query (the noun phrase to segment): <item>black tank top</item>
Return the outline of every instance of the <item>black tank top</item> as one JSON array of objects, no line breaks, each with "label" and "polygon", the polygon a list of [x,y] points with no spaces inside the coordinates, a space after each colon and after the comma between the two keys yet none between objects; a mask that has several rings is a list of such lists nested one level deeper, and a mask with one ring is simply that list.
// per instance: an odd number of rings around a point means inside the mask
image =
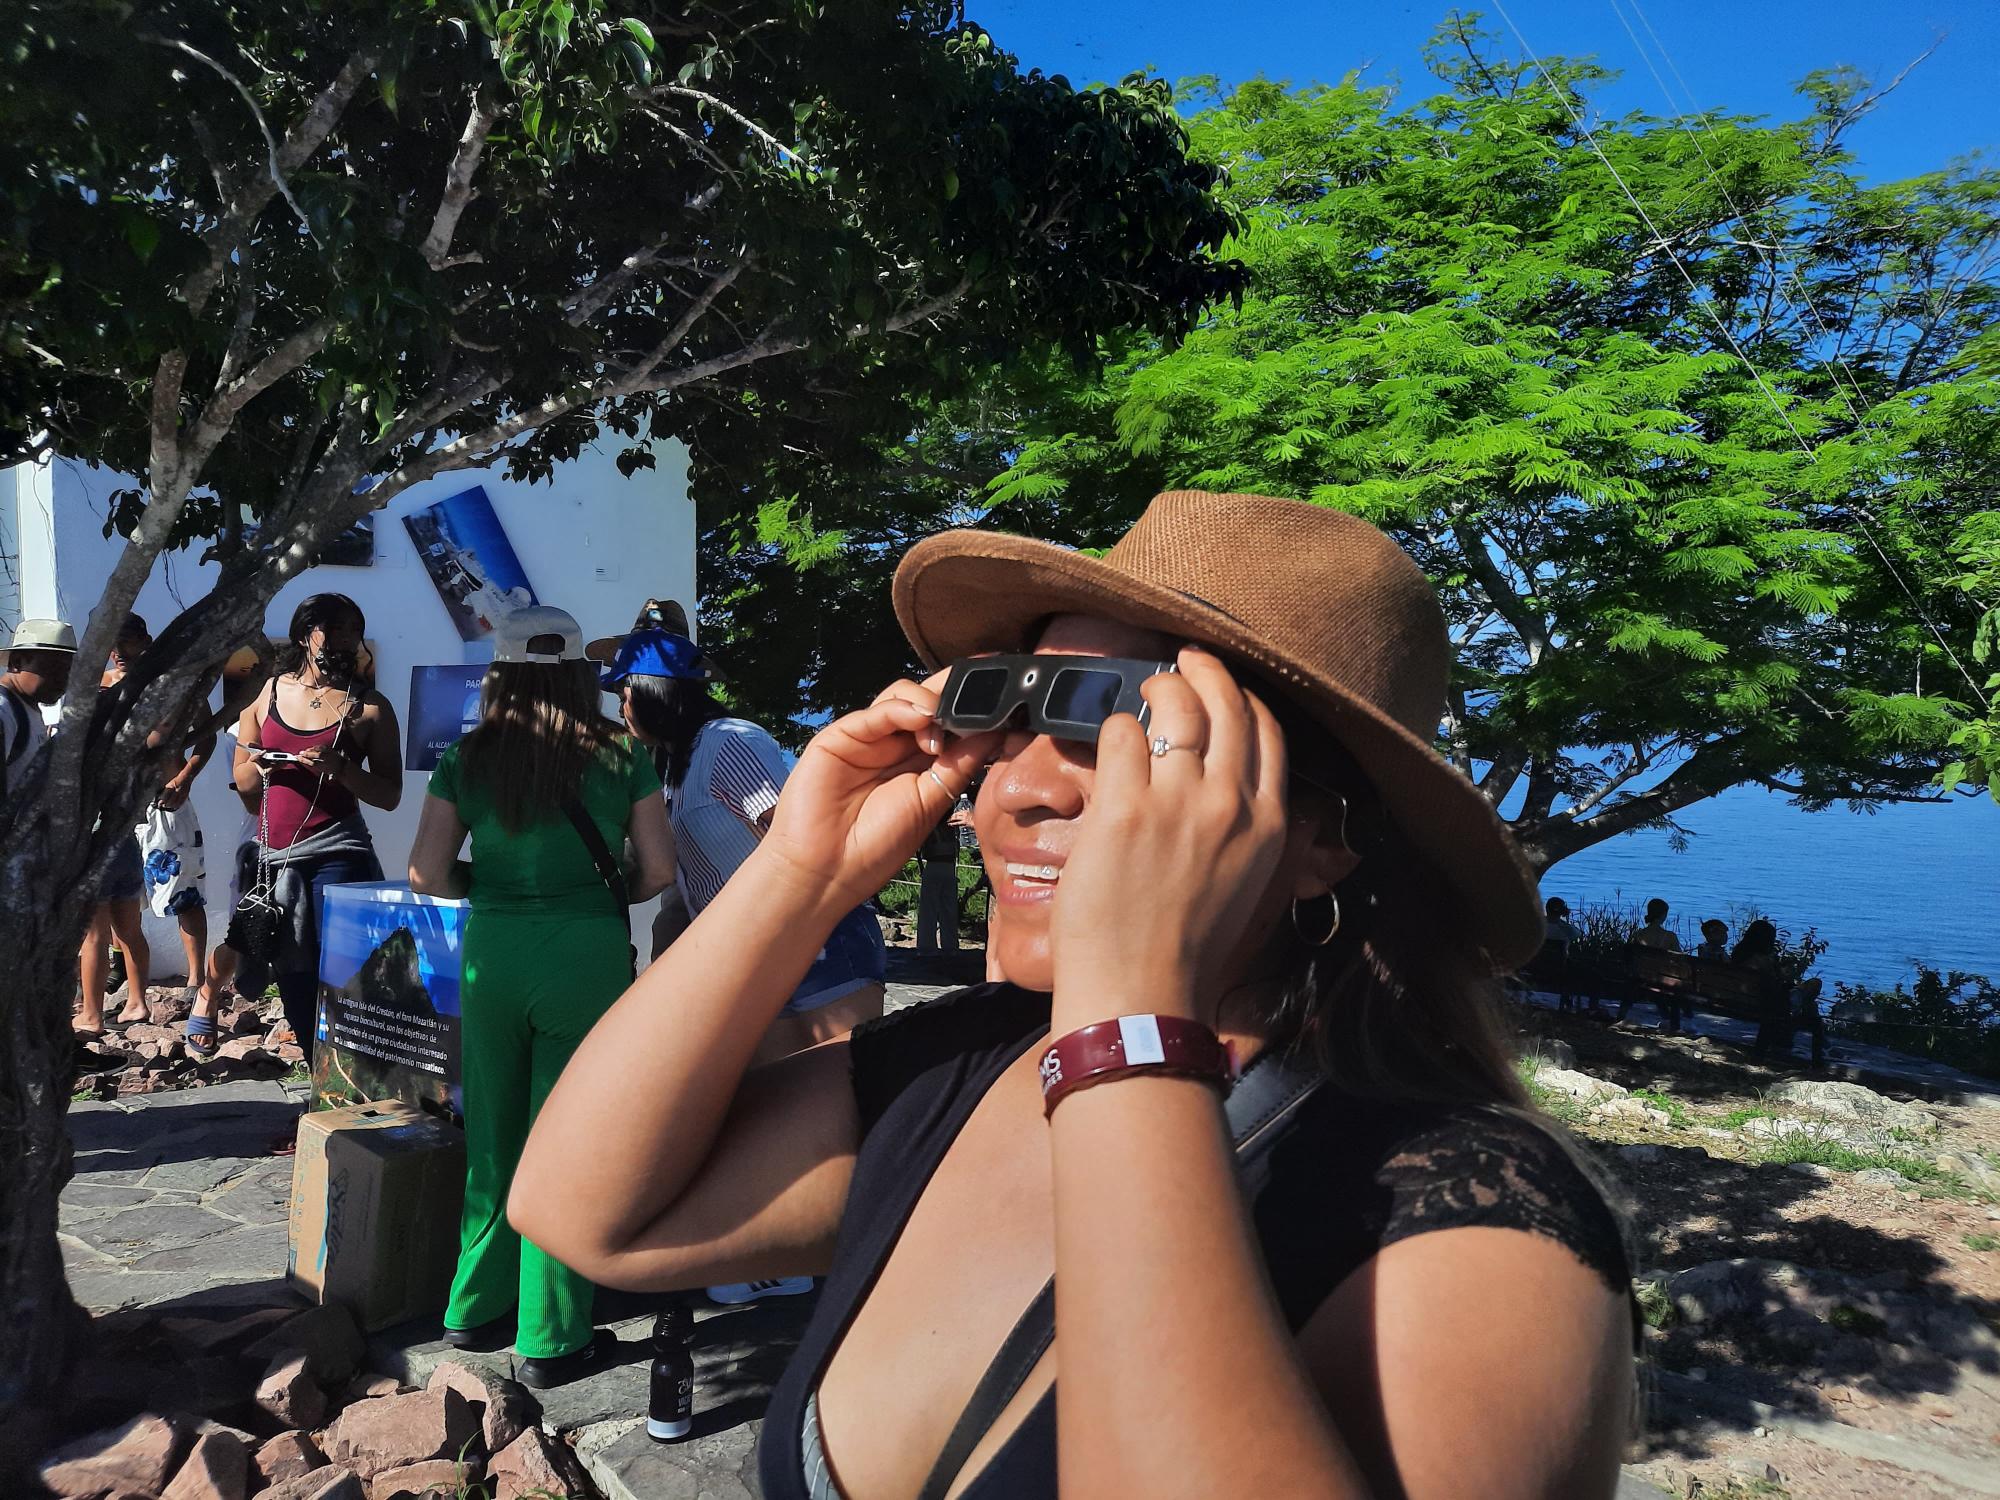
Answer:
[{"label": "black tank top", "polygon": [[[1506,1110],[1480,1106],[1405,1105],[1353,1098],[1322,1085],[1299,1107],[1245,1189],[1275,1291],[1288,1324],[1296,1333],[1344,1280],[1388,1244],[1431,1230],[1477,1225],[1516,1228],[1556,1239],[1616,1291],[1630,1297],[1630,1269],[1616,1218],[1593,1183],[1546,1127]],[[837,1344],[863,1303],[922,1191],[988,1086],[1049,1028],[1049,996],[1005,985],[983,985],[866,1023],[851,1034],[849,1047],[862,1136],[833,1259],[810,1322],[768,1406],[758,1448],[765,1500],[810,1500],[803,1472],[801,1419]],[[1029,1500],[1057,1496],[1054,1387],[965,1489],[963,1500]]]}]

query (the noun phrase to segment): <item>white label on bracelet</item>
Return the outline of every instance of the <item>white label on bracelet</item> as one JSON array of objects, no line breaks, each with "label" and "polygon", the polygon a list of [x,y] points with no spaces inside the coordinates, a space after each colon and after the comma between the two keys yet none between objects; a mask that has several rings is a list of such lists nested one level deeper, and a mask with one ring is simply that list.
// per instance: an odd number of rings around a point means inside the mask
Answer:
[{"label": "white label on bracelet", "polygon": [[1150,1014],[1119,1017],[1118,1022],[1125,1063],[1129,1065],[1153,1064],[1165,1062],[1164,1050],[1156,1017]]}]

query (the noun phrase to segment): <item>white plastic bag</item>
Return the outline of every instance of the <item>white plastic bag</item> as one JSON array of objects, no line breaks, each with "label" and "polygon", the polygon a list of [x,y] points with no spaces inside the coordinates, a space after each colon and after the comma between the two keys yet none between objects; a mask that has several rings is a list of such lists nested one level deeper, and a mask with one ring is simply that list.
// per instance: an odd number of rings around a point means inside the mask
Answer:
[{"label": "white plastic bag", "polygon": [[180,912],[204,904],[205,859],[200,825],[192,805],[187,804],[170,811],[154,806],[135,830],[140,844],[147,899],[152,913],[162,917],[177,916]]}]

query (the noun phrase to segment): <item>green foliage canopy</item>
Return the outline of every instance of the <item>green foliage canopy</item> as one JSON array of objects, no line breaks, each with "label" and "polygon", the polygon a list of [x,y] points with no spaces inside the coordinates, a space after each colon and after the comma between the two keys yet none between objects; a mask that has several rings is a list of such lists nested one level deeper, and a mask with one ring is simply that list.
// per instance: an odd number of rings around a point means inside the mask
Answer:
[{"label": "green foliage canopy", "polygon": [[[1557,59],[1550,74],[1496,59],[1466,23],[1452,23],[1430,53],[1446,91],[1410,106],[1352,79],[1336,87],[1195,85],[1194,149],[1225,169],[1249,288],[1176,346],[1146,337],[1106,343],[1101,380],[1025,359],[983,400],[935,407],[919,427],[878,446],[904,534],[968,519],[1088,546],[1108,543],[1157,489],[1183,484],[1296,497],[1361,513],[1399,536],[1439,586],[1460,661],[1441,744],[1505,808],[1530,855],[1542,864],[1745,781],[1785,790],[1807,806],[1929,796],[1953,735],[1969,745],[1981,722],[1971,669],[1975,619],[2000,597],[1991,564],[2000,480],[2000,380],[1994,367],[2000,174],[1966,165],[1883,186],[1863,183],[1842,141],[1871,96],[1847,74],[1809,78],[1804,119],[1778,124],[1712,116],[1690,131],[1638,114],[1595,126],[1602,159],[1578,125],[1601,69]],[[781,545],[737,551],[725,621],[776,594]],[[866,522],[869,547],[821,566],[837,596],[878,575],[887,518]],[[849,526],[848,494],[831,468],[803,488],[820,527]],[[1648,226],[1612,178],[1607,159],[1648,212]]]}]

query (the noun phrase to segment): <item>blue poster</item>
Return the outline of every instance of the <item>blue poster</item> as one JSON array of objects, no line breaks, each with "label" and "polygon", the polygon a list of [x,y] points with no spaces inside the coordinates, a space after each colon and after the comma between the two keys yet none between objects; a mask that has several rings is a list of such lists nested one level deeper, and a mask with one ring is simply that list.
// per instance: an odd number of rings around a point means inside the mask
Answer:
[{"label": "blue poster", "polygon": [[513,610],[539,603],[509,539],[482,488],[476,486],[404,516],[404,525],[463,641],[485,641],[499,619]]},{"label": "blue poster", "polygon": [[462,1115],[459,1045],[460,989],[466,903],[415,894],[398,882],[377,882],[327,886],[321,906],[320,1001],[313,1059],[315,1108],[397,1099],[436,1114],[456,1118]]},{"label": "blue poster", "polygon": [[407,770],[422,772],[434,771],[445,749],[479,723],[481,686],[487,668],[482,664],[458,665],[412,666],[405,762]]}]

